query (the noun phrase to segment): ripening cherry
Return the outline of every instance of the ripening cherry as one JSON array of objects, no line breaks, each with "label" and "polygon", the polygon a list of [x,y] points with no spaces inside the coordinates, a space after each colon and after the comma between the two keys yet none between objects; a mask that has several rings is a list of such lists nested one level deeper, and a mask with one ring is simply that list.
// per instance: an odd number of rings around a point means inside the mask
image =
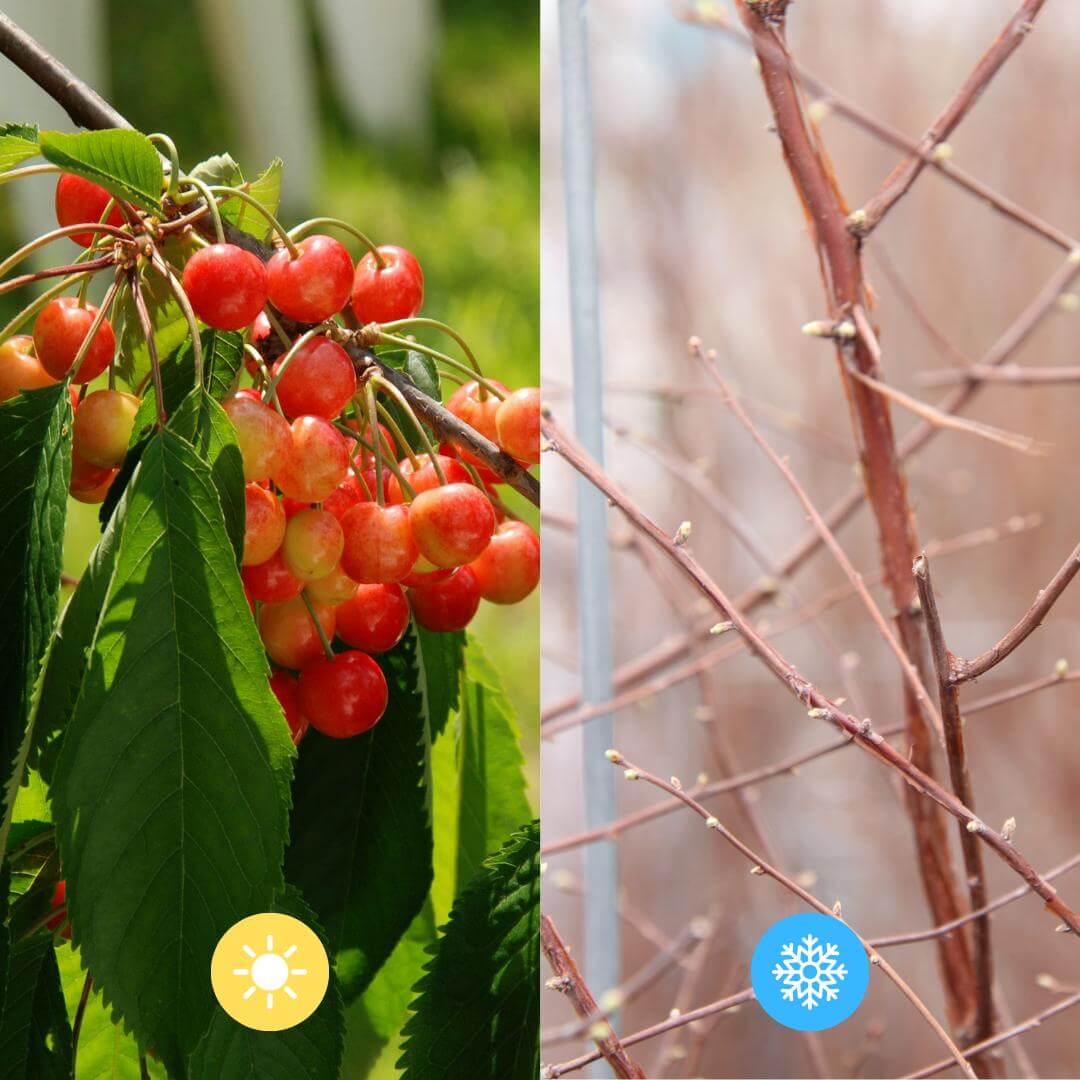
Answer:
[{"label": "ripening cherry", "polygon": [[417,560],[411,572],[402,580],[401,584],[408,587],[425,586],[445,581],[455,573],[457,568],[437,568],[422,555]]},{"label": "ripening cherry", "polygon": [[[406,457],[399,462],[399,469],[416,493],[432,489],[440,485],[440,481],[429,454],[416,455],[415,462]],[[443,471],[447,483],[471,483],[471,476],[459,460],[436,453],[436,458]],[[387,501],[394,503],[405,502],[401,486],[396,476],[391,474],[387,484]]]},{"label": "ripening cherry", "polygon": [[319,323],[338,313],[348,303],[353,283],[354,267],[347,249],[337,239],[324,235],[313,235],[298,242],[299,255],[293,257],[285,247],[275,253],[267,264],[267,284],[269,300],[286,316],[304,323]]},{"label": "ripening cherry", "polygon": [[299,703],[311,725],[323,734],[335,738],[347,738],[361,734],[371,729],[385,713],[389,695],[385,676],[377,663],[364,652],[350,651],[311,662],[301,673],[299,683]]},{"label": "ripening cherry", "polygon": [[[266,604],[260,609],[259,628],[266,651],[275,663],[288,669],[299,670],[325,654],[317,628],[302,597],[296,597],[281,603]],[[333,638],[335,631],[335,614],[333,608],[313,603],[314,610],[328,640]],[[301,707],[309,721],[313,719],[307,709]]]},{"label": "ripening cherry", "polygon": [[306,587],[307,595],[314,601],[331,606],[340,605],[354,596],[359,585],[345,573],[339,563],[326,575],[309,583]]},{"label": "ripening cherry", "polygon": [[233,425],[243,461],[244,477],[247,482],[263,481],[278,473],[284,466],[292,451],[292,436],[288,422],[277,412],[250,395],[239,392],[223,402],[223,407]]},{"label": "ripening cherry", "polygon": [[510,520],[497,527],[487,548],[469,565],[476,577],[481,597],[496,604],[513,604],[522,600],[532,592],[540,580],[540,541],[535,531],[523,522]]},{"label": "ripening cherry", "polygon": [[286,566],[278,549],[266,560],[258,564],[243,566],[241,575],[250,599],[272,604],[281,603],[298,596],[303,588],[303,582],[296,578]]},{"label": "ripening cherry", "polygon": [[[371,501],[370,497],[354,473],[350,471],[343,482],[323,500],[323,508],[331,513],[340,520],[344,517],[345,513],[360,502]],[[368,490],[374,491],[374,476]]]},{"label": "ripening cherry", "polygon": [[345,542],[341,558],[341,566],[351,578],[360,583],[392,583],[400,581],[410,572],[418,556],[418,550],[411,531],[409,507],[401,505],[381,507],[376,503],[366,502],[357,505],[347,512],[341,521]]},{"label": "ripening cherry", "polygon": [[337,636],[350,646],[372,653],[385,652],[397,645],[404,635],[409,622],[410,610],[403,589],[397,584],[360,584],[353,597],[335,608]]},{"label": "ripening cherry", "polygon": [[[461,386],[451,395],[446,404],[447,409],[465,423],[492,442],[497,442],[498,438],[497,431],[496,414],[502,402],[498,397],[484,389],[474,380]],[[494,380],[485,380],[497,389],[506,395],[509,390],[501,383]]]},{"label": "ripening cherry", "polygon": [[472,561],[487,547],[495,527],[495,515],[490,501],[480,489],[469,484],[456,483],[434,488],[419,494],[410,506],[410,523],[417,547],[422,555],[437,567],[446,568],[463,565]]},{"label": "ripening cherry", "polygon": [[245,488],[246,518],[242,565],[253,566],[265,563],[281,548],[286,528],[285,512],[280,502],[272,492],[258,484],[248,483]]},{"label": "ripening cherry", "polygon": [[298,512],[288,520],[281,548],[283,560],[292,573],[304,583],[315,581],[329,574],[338,564],[344,544],[342,527],[334,516],[324,509],[309,508]]},{"label": "ripening cherry", "polygon": [[283,466],[273,474],[273,478],[283,493],[291,498],[308,503],[322,502],[345,480],[349,466],[348,451],[343,438],[329,421],[315,416],[300,416],[291,423],[291,450]]},{"label": "ripening cherry", "polygon": [[448,442],[443,442],[438,449],[441,454],[466,463],[475,470],[481,482],[487,487],[502,482],[502,478],[487,466],[474,455]]},{"label": "ripening cherry", "polygon": [[0,344],[0,402],[8,400],[22,391],[41,388],[55,384],[57,380],[46,371],[32,352],[33,342],[32,337],[25,335],[16,335]]},{"label": "ripening cherry", "polygon": [[74,419],[72,436],[74,448],[87,463],[106,468],[118,467],[126,456],[140,400],[134,395],[116,390],[102,389],[88,394],[79,406]]},{"label": "ripening cherry", "polygon": [[257,256],[235,245],[218,243],[198,250],[185,265],[182,277],[183,288],[196,315],[210,327],[221,330],[241,330],[253,322],[267,302],[267,276],[265,266]]},{"label": "ripening cherry", "polygon": [[527,464],[538,464],[540,460],[540,413],[541,403],[539,388],[522,388],[508,395],[498,407],[495,414],[497,441],[502,449],[516,459]]},{"label": "ripening cherry", "polygon": [[54,932],[64,926],[61,937],[66,940],[71,940],[71,928],[67,918],[66,903],[66,882],[62,880],[56,883],[54,889],[50,907],[57,914],[46,922],[47,929]]},{"label": "ripening cherry", "polygon": [[[81,308],[76,297],[65,296],[50,301],[39,313],[34,323],[33,336],[36,353],[44,369],[57,380],[65,377],[88,334],[98,312],[98,308],[88,303]],[[107,318],[102,320],[72,381],[79,384],[91,381],[103,372],[112,362],[116,347],[116,339],[112,325]]]},{"label": "ripening cherry", "polygon": [[[55,195],[55,213],[59,225],[64,227],[82,224],[99,224],[106,206],[112,197],[106,190],[93,182],[75,174],[62,174],[58,180]],[[70,237],[75,243],[88,249],[97,237],[105,235],[99,232],[88,231],[83,233],[73,233]],[[114,205],[109,214],[107,224],[117,227],[124,226],[124,219],[118,206]]]},{"label": "ripening cherry", "polygon": [[424,293],[424,277],[420,266],[414,255],[406,249],[395,245],[383,245],[377,249],[385,266],[380,268],[374,254],[369,251],[357,263],[352,289],[351,303],[353,311],[361,323],[385,323],[414,317],[422,308]]},{"label": "ripening cherry", "polygon": [[[377,423],[380,440],[379,447],[384,459],[388,456],[397,459],[398,453],[394,438],[388,428],[383,423]],[[361,445],[359,458],[362,468],[368,468],[374,465],[374,453]],[[349,422],[349,426],[372,442],[367,425],[361,430],[355,419]]]},{"label": "ripening cherry", "polygon": [[329,420],[336,418],[356,393],[357,379],[354,366],[349,356],[341,346],[325,337],[320,336],[309,339],[290,359],[282,371],[283,359],[274,364],[272,374],[276,377],[282,370],[276,389],[279,401],[286,414],[292,417],[308,414],[322,417]]},{"label": "ripening cherry", "polygon": [[[257,348],[260,344],[269,337],[272,329],[265,312],[260,312],[249,328],[249,339],[251,344]],[[256,359],[245,350],[244,359],[245,368],[253,378],[259,376],[261,368]]]},{"label": "ripening cherry", "polygon": [[480,601],[479,586],[475,575],[469,566],[462,566],[446,580],[429,586],[409,589],[409,597],[413,614],[420,626],[435,632],[450,632],[464,629],[476,614]]},{"label": "ripening cherry", "polygon": [[89,504],[98,504],[104,501],[105,497],[118,470],[96,466],[85,461],[73,450],[69,488],[70,495],[78,501]]},{"label": "ripening cherry", "polygon": [[274,668],[269,680],[270,688],[278,700],[289,728],[294,745],[298,745],[308,730],[309,724],[300,707],[298,692],[298,680],[286,671]]}]

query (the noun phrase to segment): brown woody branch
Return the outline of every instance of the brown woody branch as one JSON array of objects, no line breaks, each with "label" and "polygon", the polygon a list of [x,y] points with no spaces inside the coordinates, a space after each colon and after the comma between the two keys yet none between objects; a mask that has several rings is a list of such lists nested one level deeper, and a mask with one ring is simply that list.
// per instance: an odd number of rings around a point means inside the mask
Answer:
[{"label": "brown woody branch", "polygon": [[919,380],[922,385],[933,387],[952,384],[985,382],[1018,386],[1049,386],[1080,383],[1080,366],[1052,366],[1023,368],[1017,365],[1009,365],[998,368],[988,367],[983,364],[973,364],[965,367],[924,372],[919,375]]}]

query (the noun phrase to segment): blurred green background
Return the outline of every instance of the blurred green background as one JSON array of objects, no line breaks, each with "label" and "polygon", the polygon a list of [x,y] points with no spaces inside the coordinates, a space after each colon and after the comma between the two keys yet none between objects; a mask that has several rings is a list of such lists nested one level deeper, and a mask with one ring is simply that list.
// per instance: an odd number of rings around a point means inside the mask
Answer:
[{"label": "blurred green background", "polygon": [[[381,242],[401,243],[416,252],[426,276],[425,313],[455,326],[469,342],[487,374],[512,386],[537,385],[539,377],[539,126],[538,15],[535,5],[499,5],[472,0],[443,0],[439,7],[428,131],[374,140],[355,130],[324,62],[328,28],[307,4],[300,4],[316,60],[319,129],[316,196],[300,206],[289,187],[290,147],[274,148],[284,160],[283,216],[286,226],[315,215],[343,218]],[[106,95],[139,130],[167,132],[176,140],[185,167],[224,149],[235,154],[248,176],[258,173],[266,161],[246,160],[227,94],[217,82],[204,35],[214,32],[212,19],[194,20],[190,6],[132,0],[110,0],[108,7]],[[537,807],[539,597],[509,609],[484,604],[472,627],[500,669],[518,709],[533,798]],[[65,569],[78,576],[98,535],[97,508],[73,503]],[[7,251],[26,239],[4,190],[0,187],[0,247]],[[0,319],[7,320],[30,296],[0,296]],[[537,527],[538,515],[514,497],[510,503]],[[357,64],[364,63],[363,48],[356,49]],[[445,349],[446,339],[429,341]],[[274,58],[265,59],[272,75]]]}]

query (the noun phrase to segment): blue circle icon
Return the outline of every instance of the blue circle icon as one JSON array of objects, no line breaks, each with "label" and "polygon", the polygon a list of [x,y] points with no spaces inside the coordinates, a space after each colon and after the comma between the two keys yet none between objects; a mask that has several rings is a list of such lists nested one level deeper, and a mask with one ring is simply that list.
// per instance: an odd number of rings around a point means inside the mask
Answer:
[{"label": "blue circle icon", "polygon": [[855,934],[840,919],[816,913],[807,913],[787,917],[773,924],[758,941],[751,963],[751,979],[756,998],[768,1015],[783,1026],[800,1031],[820,1031],[834,1027],[849,1018],[861,1004],[868,986],[870,965],[864,948]]}]

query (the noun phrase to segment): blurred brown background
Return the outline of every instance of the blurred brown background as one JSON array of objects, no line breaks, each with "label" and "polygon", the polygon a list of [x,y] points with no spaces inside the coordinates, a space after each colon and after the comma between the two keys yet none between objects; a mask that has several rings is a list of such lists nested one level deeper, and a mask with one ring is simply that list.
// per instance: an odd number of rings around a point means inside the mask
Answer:
[{"label": "blurred brown background", "polygon": [[[830,346],[800,334],[800,324],[826,315],[816,261],[749,52],[714,32],[681,24],[665,4],[633,0],[590,0],[608,412],[632,437],[608,435],[608,469],[667,530],[691,519],[693,551],[732,596],[763,573],[685,476],[695,470],[737,509],[775,560],[809,527],[789,489],[717,398],[699,392],[677,402],[641,390],[648,386],[707,387],[684,348],[692,333],[719,352],[720,366],[822,510],[846,490],[853,477],[851,429]],[[922,544],[996,525],[1006,536],[932,562],[947,640],[957,655],[979,654],[1017,620],[1078,541],[1077,426],[1080,384],[1047,388],[987,387],[965,414],[1045,441],[1047,456],[1028,456],[955,432],[941,432],[907,469]],[[918,374],[957,363],[921,322],[920,311],[965,358],[977,361],[1062,263],[1064,254],[928,169],[867,245],[888,382],[929,402],[943,394],[920,383]],[[847,748],[747,792],[781,866],[868,937],[931,926],[915,865],[911,831],[893,775],[858,750]],[[789,9],[788,41],[796,59],[874,115],[917,138],[1017,8],[1017,0],[804,0]],[[689,1005],[701,1005],[749,985],[749,955],[766,926],[795,909],[778,885],[760,877],[687,811],[624,833],[621,839],[623,976],[633,975],[698,915],[713,919],[707,959]],[[1080,234],[1079,4],[1050,0],[1030,35],[950,140],[953,162],[1071,235]],[[1080,687],[1071,682],[972,717],[967,732],[978,813],[995,826],[1016,817],[1016,845],[1043,871],[1080,851]],[[691,679],[617,715],[617,747],[663,777],[718,776],[713,738],[727,742],[739,771],[764,765],[835,738],[744,653],[711,669],[710,686]],[[829,645],[811,624],[775,639],[799,670],[881,729],[902,720],[897,666],[857,600],[846,600],[820,617]],[[810,1075],[802,1040],[749,1004],[733,1015],[642,1045],[638,1057],[651,1076],[786,1077]],[[543,363],[549,401],[568,423],[570,368],[555,4],[543,4]],[[834,1076],[896,1076],[942,1057],[942,1046],[894,986],[878,974],[853,1019],[821,1037]],[[549,704],[577,691],[573,535],[560,526],[574,511],[571,470],[551,457],[545,470],[543,694]],[[1080,952],[1030,895],[992,916],[999,985],[1012,1018],[1021,1019],[1054,1003],[1039,974],[1080,984]],[[618,662],[635,658],[706,614],[685,582],[659,588],[633,551],[617,546],[628,530],[611,514]],[[1022,649],[962,694],[964,703],[1053,672],[1060,657],[1080,665],[1080,588],[1074,587]],[[544,844],[581,830],[580,728],[542,744]],[[871,196],[900,156],[834,113],[822,120],[822,133],[852,207]],[[1008,1075],[1080,1076],[1079,1009],[1057,1018],[1022,1038],[1031,1065],[1007,1056]],[[1068,294],[1013,359],[1027,365],[1076,364],[1079,300]],[[548,859],[543,903],[569,941],[581,947],[580,849]],[[755,619],[773,623],[845,580],[827,553],[818,553]],[[888,958],[940,1018],[944,1008],[932,942],[889,949]],[[667,1017],[685,980],[676,964],[624,1009],[619,1028],[627,1033]],[[864,507],[839,538],[868,579],[879,570],[872,520]],[[664,798],[645,785],[619,784],[622,813]],[[709,805],[741,837],[753,836],[734,800],[723,796]],[[988,857],[989,893],[994,898],[1020,882],[998,859]],[[685,460],[680,479],[641,449],[640,435]],[[545,1045],[542,1059],[562,1062],[589,1047],[580,1040]],[[557,995],[545,994],[545,1027],[557,1027],[571,1015]],[[1056,882],[1067,902],[1080,903],[1080,868]],[[1008,534],[1009,519],[1033,513],[1042,523]],[[894,408],[898,435],[918,421]]]}]

